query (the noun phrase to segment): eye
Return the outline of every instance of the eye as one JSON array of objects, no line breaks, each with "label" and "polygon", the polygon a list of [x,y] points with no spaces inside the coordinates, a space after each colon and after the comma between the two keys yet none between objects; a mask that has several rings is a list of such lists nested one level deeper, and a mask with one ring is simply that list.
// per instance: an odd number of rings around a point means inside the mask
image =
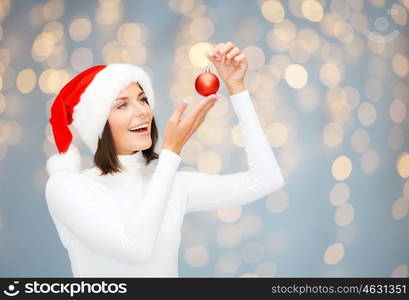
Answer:
[{"label": "eye", "polygon": [[126,105],[126,102],[122,104],[117,107],[117,109],[121,109],[122,106]]},{"label": "eye", "polygon": [[147,98],[148,97],[144,97],[139,100],[141,100],[147,103],[148,103]]}]

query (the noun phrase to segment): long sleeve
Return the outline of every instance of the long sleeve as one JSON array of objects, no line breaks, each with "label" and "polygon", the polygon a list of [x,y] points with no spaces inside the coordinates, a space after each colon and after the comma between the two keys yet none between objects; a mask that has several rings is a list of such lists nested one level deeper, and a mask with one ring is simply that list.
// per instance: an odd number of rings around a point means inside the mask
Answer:
[{"label": "long sleeve", "polygon": [[240,124],[245,141],[245,149],[247,157],[248,167],[248,171],[225,175],[211,175],[202,173],[181,171],[177,172],[182,177],[186,187],[187,193],[185,203],[185,214],[193,212],[213,210],[242,205],[247,204],[261,198],[274,191],[279,189],[283,186],[284,182],[278,163],[260,124],[253,106],[248,90],[245,90],[241,92],[230,96],[231,102]]},{"label": "long sleeve", "polygon": [[99,185],[94,185],[81,178],[80,174],[67,172],[53,174],[49,179],[46,185],[46,198],[51,216],[60,222],[83,243],[92,249],[116,259],[133,263],[144,261],[150,258],[160,229],[168,201],[170,197],[174,183],[176,172],[181,160],[180,156],[170,150],[162,149],[160,153],[158,163],[149,183],[146,195],[143,199],[136,199],[141,203],[136,211],[132,212],[132,216],[124,220],[118,208],[107,195],[109,194]]}]

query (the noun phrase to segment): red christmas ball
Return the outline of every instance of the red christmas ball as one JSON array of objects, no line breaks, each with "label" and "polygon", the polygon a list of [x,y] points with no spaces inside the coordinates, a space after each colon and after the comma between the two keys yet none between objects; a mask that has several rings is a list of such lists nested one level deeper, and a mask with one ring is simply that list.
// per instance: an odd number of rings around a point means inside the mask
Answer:
[{"label": "red christmas ball", "polygon": [[200,74],[196,79],[195,83],[195,87],[198,93],[203,96],[207,96],[213,94],[215,94],[218,90],[220,86],[220,84],[219,80],[216,75],[211,72],[207,70],[206,71]]}]

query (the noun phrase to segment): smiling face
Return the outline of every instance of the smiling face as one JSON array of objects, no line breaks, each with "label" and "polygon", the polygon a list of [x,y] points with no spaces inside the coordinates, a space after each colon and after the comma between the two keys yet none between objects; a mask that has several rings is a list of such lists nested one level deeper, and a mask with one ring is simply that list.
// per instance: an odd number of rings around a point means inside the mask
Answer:
[{"label": "smiling face", "polygon": [[[113,104],[108,120],[114,142],[117,155],[128,155],[132,154],[136,151],[149,149],[152,145],[151,133],[151,126],[153,117],[153,113],[148,103],[145,95],[138,83],[131,83],[126,89],[122,90]],[[147,124],[147,129],[134,131],[129,130],[142,124]]]}]

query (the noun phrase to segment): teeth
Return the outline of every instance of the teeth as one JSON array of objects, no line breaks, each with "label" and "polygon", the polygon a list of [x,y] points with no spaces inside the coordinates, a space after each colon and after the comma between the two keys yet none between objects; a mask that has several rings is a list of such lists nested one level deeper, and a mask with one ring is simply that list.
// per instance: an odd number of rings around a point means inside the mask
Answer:
[{"label": "teeth", "polygon": [[136,130],[142,128],[146,128],[149,126],[146,124],[138,126],[128,129],[131,130]]}]

